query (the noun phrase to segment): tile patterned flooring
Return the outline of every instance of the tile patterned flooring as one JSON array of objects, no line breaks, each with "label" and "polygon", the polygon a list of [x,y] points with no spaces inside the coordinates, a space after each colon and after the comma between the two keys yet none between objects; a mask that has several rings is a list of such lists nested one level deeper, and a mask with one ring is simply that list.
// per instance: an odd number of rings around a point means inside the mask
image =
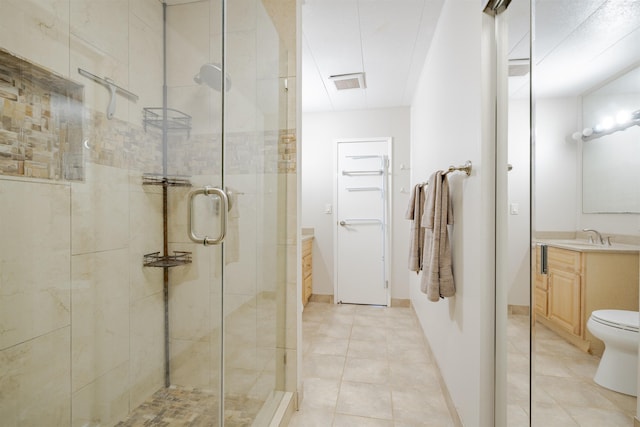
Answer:
[{"label": "tile patterned flooring", "polygon": [[[558,426],[565,427],[619,427],[629,427],[634,425],[633,420],[636,410],[636,398],[615,392],[597,385],[593,380],[600,359],[578,349],[541,324],[536,324],[536,352],[534,362],[535,375],[532,425],[538,427]],[[528,426],[529,360],[528,316],[512,315],[509,317],[508,334],[508,349],[509,376],[508,425],[513,427]]]},{"label": "tile patterned flooring", "polygon": [[[133,411],[125,420],[118,423],[115,427],[211,427],[219,425],[218,419],[219,413],[219,400],[215,394],[210,391],[183,387],[172,386],[160,390],[155,393],[146,401]],[[233,427],[250,427],[254,418],[263,404],[262,400],[252,399],[246,396],[225,398],[225,425]]]},{"label": "tile patterned flooring", "polygon": [[303,388],[304,396],[300,411],[295,413],[289,427],[336,427],[355,426],[415,427],[422,426],[445,427],[455,425],[443,396],[436,367],[431,358],[418,322],[410,308],[393,308],[309,302],[303,313]]}]

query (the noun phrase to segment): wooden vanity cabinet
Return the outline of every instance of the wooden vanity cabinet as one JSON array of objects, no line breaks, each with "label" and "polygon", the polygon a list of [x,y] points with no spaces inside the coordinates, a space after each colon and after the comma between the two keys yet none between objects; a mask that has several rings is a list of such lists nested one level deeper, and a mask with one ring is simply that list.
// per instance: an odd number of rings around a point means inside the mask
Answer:
[{"label": "wooden vanity cabinet", "polygon": [[537,320],[580,348],[595,354],[601,355],[604,348],[603,343],[591,335],[586,326],[589,317],[593,311],[603,309],[638,310],[639,265],[637,252],[618,252],[592,251],[584,252],[549,246],[547,248],[547,274],[541,273],[541,248],[536,246],[536,258],[534,303]]},{"label": "wooden vanity cabinet", "polygon": [[313,239],[309,238],[302,241],[302,293],[301,291],[303,305],[306,305],[308,302],[312,292],[312,240]]}]

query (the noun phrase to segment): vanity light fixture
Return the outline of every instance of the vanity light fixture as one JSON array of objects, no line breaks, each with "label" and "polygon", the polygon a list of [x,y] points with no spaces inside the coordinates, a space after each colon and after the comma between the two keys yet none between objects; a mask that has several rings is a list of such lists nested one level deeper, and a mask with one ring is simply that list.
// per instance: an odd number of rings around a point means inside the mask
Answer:
[{"label": "vanity light fixture", "polygon": [[628,128],[634,126],[640,126],[640,110],[633,111],[635,112],[621,111],[614,118],[610,116],[605,117],[602,121],[591,128],[586,128],[581,131],[583,132],[574,132],[572,135],[572,139],[577,140],[588,141],[594,139],[620,131],[626,130]]}]

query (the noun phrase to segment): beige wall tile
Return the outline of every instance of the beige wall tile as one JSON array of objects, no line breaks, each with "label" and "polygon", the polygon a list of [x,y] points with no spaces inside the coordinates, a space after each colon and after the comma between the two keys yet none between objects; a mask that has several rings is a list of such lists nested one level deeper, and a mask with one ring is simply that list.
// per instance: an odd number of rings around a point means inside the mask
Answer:
[{"label": "beige wall tile", "polygon": [[164,305],[163,294],[160,292],[131,302],[131,337],[130,360],[130,371],[131,385],[130,396],[131,408],[135,408],[157,390],[164,386]]},{"label": "beige wall tile", "polygon": [[129,179],[127,171],[113,167],[87,163],[85,171],[87,180],[83,183],[73,183],[71,187],[72,225],[72,254],[78,254],[122,248],[127,247],[129,238]]},{"label": "beige wall tile", "polygon": [[32,182],[0,180],[0,234],[6,244],[0,245],[0,262],[2,266],[0,273],[0,349],[9,347],[70,324],[70,272],[69,207],[70,193],[68,185],[46,184]]},{"label": "beige wall tile", "polygon": [[228,4],[227,9],[227,16],[228,26],[227,31],[246,31],[256,29],[257,9],[261,6],[259,0],[239,0]]},{"label": "beige wall tile", "polygon": [[129,278],[128,269],[122,267],[128,265],[128,249],[73,256],[72,262],[72,358],[73,362],[72,377],[72,390],[75,392],[129,359]]},{"label": "beige wall tile", "polygon": [[211,389],[212,385],[210,381],[211,376],[209,371],[210,365],[210,353],[211,349],[209,343],[204,341],[192,341],[171,339],[171,372],[172,384],[183,386],[200,388]]},{"label": "beige wall tile", "polygon": [[169,87],[168,92],[168,100],[169,106],[191,116],[192,134],[202,134],[207,135],[219,131],[220,115],[214,113],[214,107],[219,101],[220,97],[219,93],[205,85],[196,85],[193,81],[193,77],[200,71],[200,64],[191,68],[184,67],[190,75],[192,82],[188,85],[176,87]]},{"label": "beige wall tile", "polygon": [[209,62],[209,41],[210,7],[208,2],[198,2],[168,7],[167,16],[167,48],[168,56],[167,61],[168,85],[172,87],[194,85],[193,78],[198,72],[201,65]]},{"label": "beige wall tile", "polygon": [[129,413],[129,363],[125,362],[74,393],[72,399],[72,427],[83,427],[89,425],[114,425]]},{"label": "beige wall tile", "polygon": [[0,415],[3,425],[12,426],[43,426],[47,425],[64,426],[70,425],[71,407],[71,396],[69,379],[70,373],[70,327],[64,327],[0,352]]},{"label": "beige wall tile", "polygon": [[200,341],[209,341],[211,330],[211,316],[209,272],[208,257],[210,248],[199,245],[184,245],[172,244],[170,250],[191,250],[193,262],[188,265],[172,268],[170,275],[169,305],[170,315],[170,331],[172,339]]},{"label": "beige wall tile", "polygon": [[2,12],[0,16],[0,46],[33,62],[64,76],[69,76],[69,6],[70,0],[4,0],[2,4]]},{"label": "beige wall tile", "polygon": [[[143,254],[159,251],[162,252],[163,246],[162,195],[154,192],[132,191],[143,186],[132,185],[131,191],[129,195],[130,205],[129,219],[130,223],[130,234],[129,238],[131,291],[131,297],[134,301],[162,291],[163,281],[163,268],[143,267]],[[150,185],[143,188],[154,189]]]},{"label": "beige wall tile", "polygon": [[90,44],[124,64],[128,64],[128,45],[127,40],[128,32],[119,30],[128,24],[129,17],[128,0],[111,0],[107,2],[100,0],[85,0],[83,1],[71,1],[70,8],[71,33],[84,41],[84,44]]},{"label": "beige wall tile", "polygon": [[[129,90],[139,96],[139,100],[131,106],[129,122],[135,124],[142,124],[142,107],[162,107],[163,67],[162,22],[149,24],[136,16],[131,15],[129,25],[129,61]],[[161,5],[157,1],[157,8],[161,10]]]},{"label": "beige wall tile", "polygon": [[163,20],[162,4],[157,0],[137,0],[129,3],[129,7],[130,13],[138,18],[151,28],[157,28],[162,30]]}]

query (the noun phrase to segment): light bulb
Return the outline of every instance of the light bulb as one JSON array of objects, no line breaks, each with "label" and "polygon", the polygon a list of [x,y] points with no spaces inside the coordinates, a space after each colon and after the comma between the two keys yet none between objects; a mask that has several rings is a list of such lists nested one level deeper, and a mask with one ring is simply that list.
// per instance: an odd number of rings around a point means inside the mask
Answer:
[{"label": "light bulb", "polygon": [[620,111],[616,116],[616,123],[620,125],[625,124],[630,121],[631,121],[631,113],[627,111]]},{"label": "light bulb", "polygon": [[601,125],[602,129],[607,130],[611,129],[614,125],[615,124],[614,119],[610,116],[606,116],[602,121]]},{"label": "light bulb", "polygon": [[582,135],[586,137],[591,136],[593,133],[593,129],[591,128],[584,128],[582,132]]}]

